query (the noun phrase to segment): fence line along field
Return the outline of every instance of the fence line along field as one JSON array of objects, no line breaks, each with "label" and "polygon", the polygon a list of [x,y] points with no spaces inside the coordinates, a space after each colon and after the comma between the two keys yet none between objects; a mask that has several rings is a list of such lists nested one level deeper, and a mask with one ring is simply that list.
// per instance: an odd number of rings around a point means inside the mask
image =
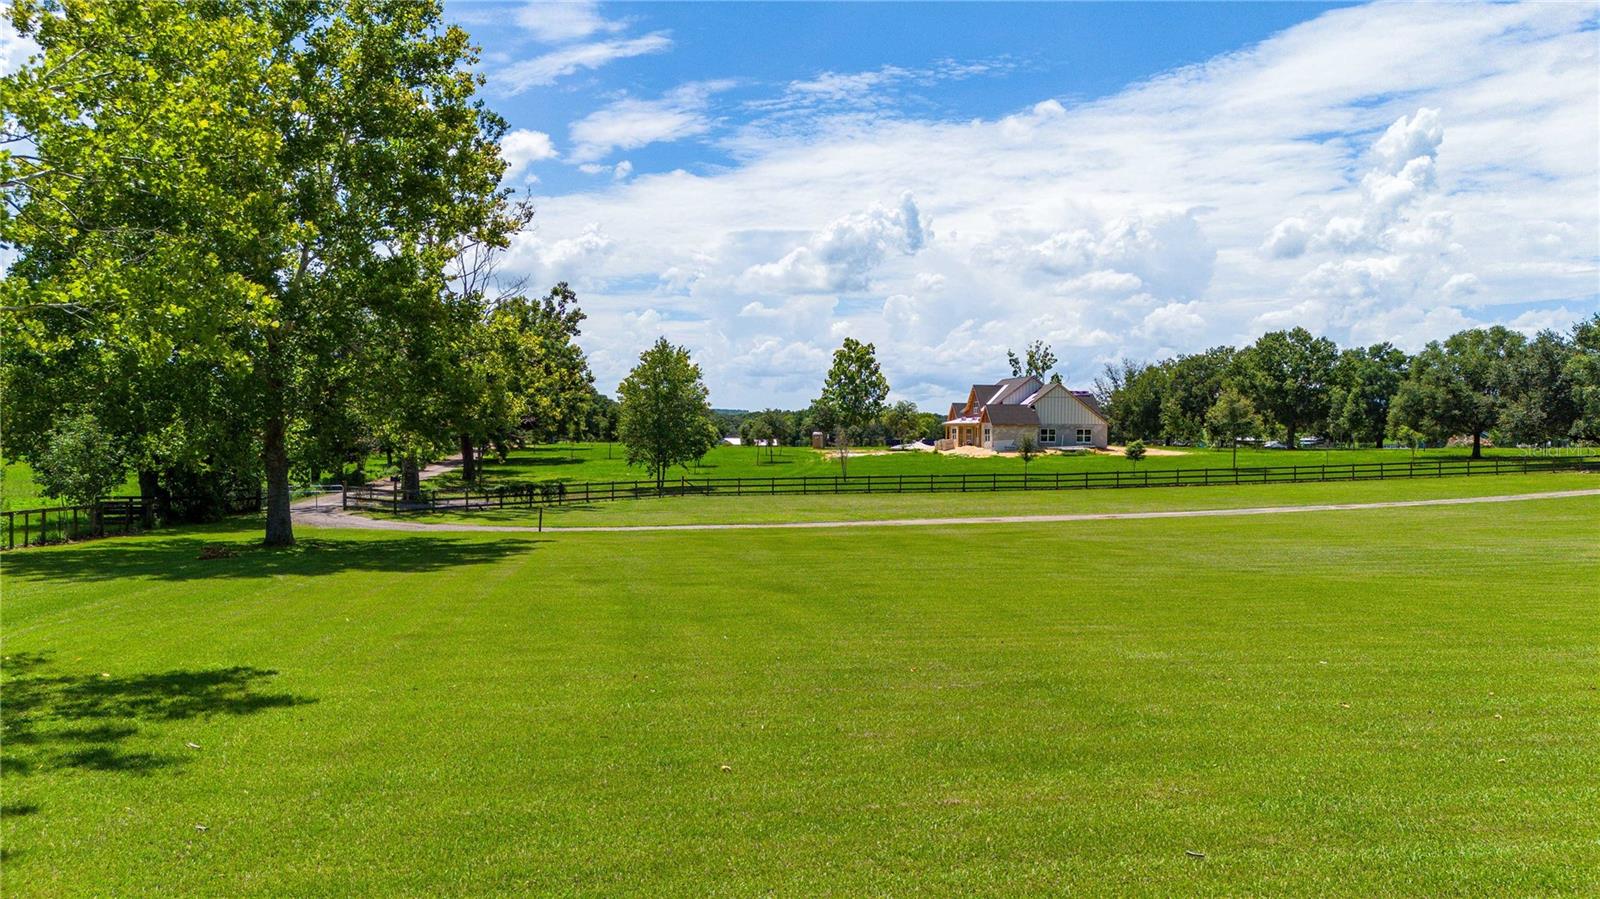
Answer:
[{"label": "fence line along field", "polygon": [[883,474],[773,477],[683,477],[669,482],[637,481],[586,482],[549,481],[478,488],[426,489],[413,493],[395,487],[363,486],[341,491],[342,508],[396,513],[541,507],[562,504],[711,495],[787,497],[820,494],[880,494],[1076,490],[1166,487],[1204,487],[1460,477],[1566,471],[1600,471],[1600,455],[1567,457],[1466,459],[1437,457],[1429,460],[1217,468],[1016,472]]},{"label": "fence line along field", "polygon": [[[969,455],[876,447],[850,450],[847,473],[851,478],[864,475],[986,474],[1121,471],[1176,468],[1232,468],[1234,456],[1227,450],[1186,447],[1163,447],[1134,466],[1119,452],[1049,452],[1024,465],[1015,454]],[[622,445],[602,443],[557,443],[512,447],[504,463],[490,456],[483,466],[480,483],[488,486],[556,481],[626,481],[647,479],[645,469],[628,465]],[[712,449],[697,463],[671,469],[668,479],[719,477],[834,477],[842,474],[837,451],[787,446],[771,450],[761,447],[721,445]],[[1387,463],[1468,459],[1470,448],[1446,448],[1419,450],[1362,448],[1278,450],[1241,448],[1238,453],[1238,467],[1253,468],[1291,465]],[[1538,452],[1519,448],[1485,449],[1486,459],[1581,455],[1593,450],[1580,448]],[[458,472],[448,472],[430,482],[441,488],[461,486]]]},{"label": "fence line along field", "polygon": [[[1600,888],[1600,847],[1594,843],[1593,687],[1600,674],[1600,498],[1253,517],[870,530],[528,535],[334,532],[305,527],[295,549],[262,549],[253,521],[26,551],[6,558],[5,840],[7,896],[168,893],[291,894],[692,893],[944,892],[1180,894],[1587,894]],[[1433,489],[1586,475],[1505,476],[1501,479],[1237,488],[1276,491]],[[1074,497],[1123,501],[1203,491],[1108,491]]]}]

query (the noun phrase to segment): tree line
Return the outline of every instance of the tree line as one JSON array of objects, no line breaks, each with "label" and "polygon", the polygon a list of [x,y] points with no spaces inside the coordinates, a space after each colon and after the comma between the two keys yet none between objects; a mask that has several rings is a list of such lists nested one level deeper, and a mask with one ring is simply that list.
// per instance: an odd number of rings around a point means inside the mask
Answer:
[{"label": "tree line", "polygon": [[1383,446],[1386,440],[1441,445],[1456,437],[1471,441],[1473,457],[1480,457],[1483,438],[1519,446],[1600,441],[1600,314],[1562,333],[1546,329],[1531,338],[1501,326],[1463,330],[1410,355],[1387,343],[1341,349],[1331,340],[1299,328],[1270,332],[1245,348],[1222,346],[1153,363],[1124,361],[1107,366],[1095,383],[1095,395],[1108,415],[1112,440],[1227,445],[1249,437],[1278,438],[1293,450],[1302,436],[1314,435],[1338,444]]}]

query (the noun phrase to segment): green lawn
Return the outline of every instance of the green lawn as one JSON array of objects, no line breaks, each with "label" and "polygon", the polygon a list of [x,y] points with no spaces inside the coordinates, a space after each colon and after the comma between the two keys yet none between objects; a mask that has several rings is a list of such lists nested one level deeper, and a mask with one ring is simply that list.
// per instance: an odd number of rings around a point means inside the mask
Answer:
[{"label": "green lawn", "polygon": [[[306,532],[294,551],[262,551],[253,521],[4,555],[4,885],[6,894],[438,895],[501,892],[663,895],[965,893],[1558,895],[1600,892],[1600,760],[1595,737],[1600,708],[1600,498],[1258,517],[850,530],[539,535]],[[232,545],[238,556],[199,560],[206,543]]]},{"label": "green lawn", "polygon": [[[0,466],[0,511],[69,505],[65,500],[53,499],[43,495],[40,487],[34,479],[31,468],[25,463],[15,462]],[[136,474],[130,473],[124,483],[112,492],[118,494],[136,494],[138,490]]]},{"label": "green lawn", "polygon": [[[513,451],[505,464],[492,461],[485,468],[489,484],[507,484],[554,480],[583,481],[643,480],[650,476],[644,468],[628,466],[620,444],[540,444]],[[697,465],[672,469],[670,477],[756,477],[839,476],[841,467],[836,453],[791,447],[778,450],[775,459],[769,462],[765,451],[750,447],[718,446]],[[879,447],[854,450],[848,461],[849,475],[1022,472],[1024,466],[1015,456],[973,457],[914,451],[887,451]],[[1252,449],[1239,451],[1240,467],[1363,463],[1376,461],[1405,462],[1413,458],[1409,450],[1342,449],[1289,451]],[[1118,454],[1050,453],[1032,462],[1028,469],[1032,473],[1137,470]],[[1233,460],[1228,450],[1168,449],[1176,455],[1150,455],[1138,468],[1228,468]],[[1439,449],[1418,452],[1418,460],[1467,459],[1470,449]],[[437,486],[459,486],[459,476],[453,471],[431,481]],[[1520,457],[1526,453],[1512,449],[1489,449],[1489,456]],[[1571,452],[1595,452],[1593,448]]]},{"label": "green lawn", "polygon": [[[1396,499],[1424,499],[1600,488],[1600,473],[1555,472],[1398,480],[1215,487],[1061,490],[1024,492],[922,493],[858,495],[723,496],[670,497],[545,507],[542,518],[546,527],[569,527],[878,520],[902,518],[1080,514],[1386,501]],[[365,513],[375,518],[502,525],[532,525],[541,519],[537,508],[420,514]]]}]

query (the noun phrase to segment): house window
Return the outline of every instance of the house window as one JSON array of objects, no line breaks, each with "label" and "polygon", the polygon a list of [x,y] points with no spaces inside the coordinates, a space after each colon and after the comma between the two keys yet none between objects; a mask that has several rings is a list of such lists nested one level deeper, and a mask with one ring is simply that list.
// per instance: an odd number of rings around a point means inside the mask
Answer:
[{"label": "house window", "polygon": [[982,442],[986,444],[990,443],[992,440],[992,430],[990,426],[984,426],[982,432]]},{"label": "house window", "polygon": [[1041,444],[1052,444],[1056,442],[1056,431],[1052,428],[1041,428],[1039,434],[1039,440]]},{"label": "house window", "polygon": [[1078,428],[1076,431],[1076,442],[1079,444],[1089,444],[1093,442],[1093,436],[1092,429],[1086,428]]}]

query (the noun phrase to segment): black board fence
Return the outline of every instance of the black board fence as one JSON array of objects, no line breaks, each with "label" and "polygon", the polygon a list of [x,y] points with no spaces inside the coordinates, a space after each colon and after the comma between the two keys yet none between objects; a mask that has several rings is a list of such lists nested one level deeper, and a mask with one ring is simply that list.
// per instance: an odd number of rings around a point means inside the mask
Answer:
[{"label": "black board fence", "polygon": [[415,513],[537,507],[680,496],[769,496],[979,492],[1209,486],[1428,478],[1563,471],[1600,471],[1600,456],[1430,460],[1225,468],[1135,468],[1100,471],[1035,473],[980,473],[878,474],[849,477],[819,476],[792,477],[676,478],[658,486],[655,481],[552,482],[471,489],[424,489],[409,496],[399,488],[375,486],[350,487],[342,493],[342,506],[347,509],[398,513]]},{"label": "black board fence", "polygon": [[23,547],[132,534],[141,530],[146,510],[144,500],[137,498],[111,498],[92,505],[76,505],[38,508],[0,512],[0,546],[7,550]]}]

